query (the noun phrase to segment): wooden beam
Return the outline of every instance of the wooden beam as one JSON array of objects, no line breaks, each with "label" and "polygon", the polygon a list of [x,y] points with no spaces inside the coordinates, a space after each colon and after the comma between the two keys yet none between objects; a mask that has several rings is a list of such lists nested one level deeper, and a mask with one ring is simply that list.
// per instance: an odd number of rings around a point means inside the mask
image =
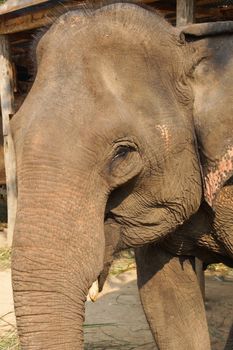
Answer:
[{"label": "wooden beam", "polygon": [[[53,23],[56,18],[66,9],[70,9],[71,10],[80,8],[86,2],[83,0],[62,0],[58,1],[46,1],[49,5],[45,7],[32,7],[24,13],[20,13],[20,16],[17,12],[9,14],[1,15],[0,11],[0,34],[11,34],[28,30],[35,29],[42,27],[47,26]],[[149,4],[155,0],[144,0],[145,3]],[[136,0],[136,2],[140,2],[140,0]]]},{"label": "wooden beam", "polygon": [[27,30],[34,29],[49,25],[52,21],[52,19],[49,15],[49,11],[47,10],[42,10],[35,13],[27,13],[27,14],[11,18],[1,18],[0,25],[0,34],[10,34],[20,32]]},{"label": "wooden beam", "polygon": [[190,23],[194,23],[194,1],[196,0],[177,0],[176,4],[176,25],[179,26],[184,26]]},{"label": "wooden beam", "polygon": [[0,34],[9,34],[16,33],[28,30],[35,29],[52,24],[59,14],[61,14],[64,9],[69,8],[70,10],[76,9],[81,5],[82,1],[73,0],[67,1],[62,0],[58,2],[49,2],[49,6],[44,8],[32,8],[28,11],[19,15],[6,15],[0,16]]},{"label": "wooden beam", "polygon": [[2,123],[4,146],[4,155],[6,176],[7,194],[8,220],[8,224],[7,239],[9,246],[11,246],[13,237],[14,226],[17,206],[17,198],[16,175],[16,163],[14,147],[10,125],[10,116],[14,114],[14,110],[13,105],[14,105],[13,84],[13,72],[10,60],[9,44],[7,36],[0,35],[0,95],[2,118]]},{"label": "wooden beam", "polygon": [[0,5],[0,15],[12,12],[23,9],[24,8],[40,4],[48,2],[48,0],[9,0],[4,3],[5,4]]}]

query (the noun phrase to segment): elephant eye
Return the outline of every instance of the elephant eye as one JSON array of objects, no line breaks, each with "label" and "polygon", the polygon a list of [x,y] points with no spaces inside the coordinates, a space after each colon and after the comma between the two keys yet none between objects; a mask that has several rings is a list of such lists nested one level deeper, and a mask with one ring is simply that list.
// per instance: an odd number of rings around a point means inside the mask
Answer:
[{"label": "elephant eye", "polygon": [[118,140],[113,145],[113,149],[111,159],[107,164],[105,176],[107,175],[109,185],[112,191],[116,187],[125,183],[137,175],[138,175],[142,168],[142,160],[139,148],[136,143],[126,140]]},{"label": "elephant eye", "polygon": [[125,158],[128,154],[135,151],[136,150],[133,146],[127,145],[122,145],[118,147],[114,155],[113,160]]}]

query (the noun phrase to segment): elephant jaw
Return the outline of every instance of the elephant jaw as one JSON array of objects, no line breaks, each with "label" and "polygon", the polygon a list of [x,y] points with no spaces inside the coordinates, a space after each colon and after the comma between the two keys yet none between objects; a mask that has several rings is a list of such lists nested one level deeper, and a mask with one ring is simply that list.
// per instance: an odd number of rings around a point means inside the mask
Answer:
[{"label": "elephant jaw", "polygon": [[207,172],[207,173],[204,177],[205,188],[204,193],[205,199],[210,206],[214,208],[214,202],[218,192],[231,177],[233,174],[233,147],[232,147],[227,150],[227,151],[214,168],[210,168]]},{"label": "elephant jaw", "polygon": [[227,151],[217,164],[217,166],[213,169],[211,169],[205,177],[205,189],[204,193],[206,202],[208,203],[213,210],[214,214],[214,223],[215,235],[217,239],[224,247],[230,254],[231,258],[233,258],[233,236],[232,232],[233,220],[233,146],[227,150]]}]

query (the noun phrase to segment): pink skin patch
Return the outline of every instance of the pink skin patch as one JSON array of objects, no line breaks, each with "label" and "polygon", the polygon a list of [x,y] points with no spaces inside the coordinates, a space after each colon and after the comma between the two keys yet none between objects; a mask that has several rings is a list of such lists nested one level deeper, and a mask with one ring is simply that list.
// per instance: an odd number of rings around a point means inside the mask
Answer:
[{"label": "pink skin patch", "polygon": [[156,128],[160,130],[161,134],[162,137],[165,143],[165,147],[167,151],[169,149],[170,137],[168,127],[165,125],[157,125]]},{"label": "pink skin patch", "polygon": [[227,151],[223,157],[219,162],[216,169],[214,170],[210,170],[208,174],[204,177],[205,183],[205,199],[211,207],[213,206],[213,202],[218,191],[229,178],[232,175],[233,171],[233,147]]}]

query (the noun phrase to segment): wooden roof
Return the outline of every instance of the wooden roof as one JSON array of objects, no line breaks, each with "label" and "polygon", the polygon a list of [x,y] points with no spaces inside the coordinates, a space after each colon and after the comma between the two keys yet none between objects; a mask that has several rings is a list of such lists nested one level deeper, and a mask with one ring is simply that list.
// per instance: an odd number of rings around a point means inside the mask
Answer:
[{"label": "wooden roof", "polygon": [[12,12],[23,9],[24,8],[29,7],[43,3],[47,2],[49,0],[8,0],[0,6],[0,15]]}]

